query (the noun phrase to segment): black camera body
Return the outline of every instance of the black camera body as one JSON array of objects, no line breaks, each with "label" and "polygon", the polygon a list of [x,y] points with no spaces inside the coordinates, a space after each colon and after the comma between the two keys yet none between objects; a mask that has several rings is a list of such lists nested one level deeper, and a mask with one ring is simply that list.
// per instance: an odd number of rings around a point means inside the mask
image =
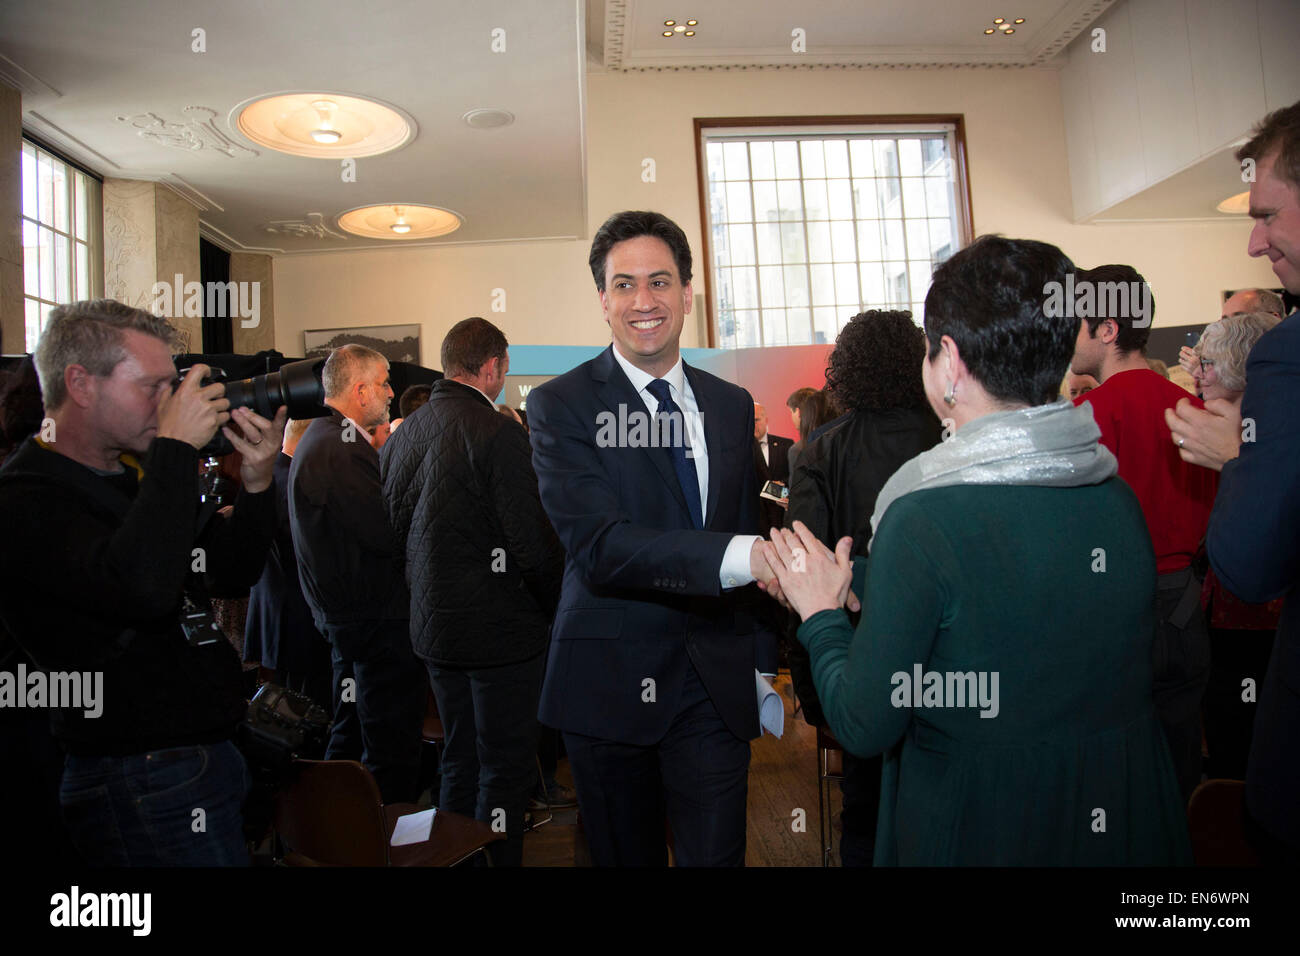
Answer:
[{"label": "black camera body", "polygon": [[[223,368],[212,366],[201,384],[205,387],[216,382],[225,384],[225,398],[230,402],[230,410],[241,407],[248,408],[270,420],[281,405],[286,405],[290,419],[306,419],[326,416],[329,410],[325,405],[322,375],[325,358],[315,358],[286,363],[279,370],[231,382]],[[225,455],[234,452],[234,447],[219,430],[201,451],[201,455]],[[191,369],[178,370],[182,379]]]}]

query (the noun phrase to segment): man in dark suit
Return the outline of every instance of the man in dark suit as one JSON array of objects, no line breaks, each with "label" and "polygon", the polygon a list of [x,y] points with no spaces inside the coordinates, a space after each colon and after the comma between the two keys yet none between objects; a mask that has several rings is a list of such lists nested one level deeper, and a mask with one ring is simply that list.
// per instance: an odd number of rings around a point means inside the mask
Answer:
[{"label": "man in dark suit", "polygon": [[328,711],[332,707],[331,679],[332,667],[330,645],[317,629],[300,585],[291,529],[288,498],[289,476],[293,454],[312,419],[298,419],[287,422],[282,449],[274,464],[273,483],[276,499],[276,532],[261,576],[250,592],[245,633],[245,660],[257,662],[275,673],[275,680],[287,688],[304,694]]},{"label": "man in dark suit", "polygon": [[[1201,411],[1185,401],[1165,417],[1184,460],[1223,470],[1207,534],[1207,547],[1212,567],[1226,590],[1249,603],[1262,603],[1284,595],[1287,599],[1262,687],[1258,688],[1258,706],[1246,776],[1246,809],[1261,831],[1257,843],[1266,860],[1300,864],[1300,679],[1300,495],[1300,442],[1300,315],[1290,315],[1261,338],[1250,353],[1239,419],[1225,400],[1210,400]],[[1238,160],[1254,159],[1257,173],[1250,191],[1250,215],[1255,221],[1248,245],[1249,255],[1269,257],[1277,277],[1291,294],[1300,294],[1300,106],[1300,102],[1265,116],[1252,139],[1237,151]]]},{"label": "man in dark suit", "polygon": [[593,859],[597,865],[665,865],[665,819],[670,821],[678,865],[744,865],[749,740],[759,735],[754,670],[770,668],[774,647],[760,648],[750,602],[759,595],[744,585],[773,578],[759,547],[752,399],[745,390],[682,363],[678,341],[692,301],[690,249],[681,228],[657,212],[624,212],[609,218],[594,238],[589,261],[614,344],[597,357],[529,393],[531,436],[542,501],[566,551],[566,566],[540,707],[541,722],[563,730]]},{"label": "man in dark suit", "polygon": [[[794,442],[790,439],[769,433],[767,427],[767,415],[765,407],[760,403],[754,403],[755,427],[755,460],[760,491],[767,481],[777,481],[789,487],[788,451]],[[769,499],[760,499],[760,531],[766,537],[772,527],[782,527],[784,523],[785,508]]]},{"label": "man in dark suit", "polygon": [[420,728],[427,693],[423,673],[413,654],[408,631],[409,601],[402,570],[403,554],[388,521],[382,493],[378,455],[370,443],[373,431],[387,422],[391,392],[387,361],[377,351],[349,344],[331,352],[321,375],[330,416],[314,420],[297,447],[290,471],[289,500],[292,532],[302,588],[318,628],[332,644],[334,721],[326,759],[359,759],[373,773],[385,803],[415,801],[422,746]]}]

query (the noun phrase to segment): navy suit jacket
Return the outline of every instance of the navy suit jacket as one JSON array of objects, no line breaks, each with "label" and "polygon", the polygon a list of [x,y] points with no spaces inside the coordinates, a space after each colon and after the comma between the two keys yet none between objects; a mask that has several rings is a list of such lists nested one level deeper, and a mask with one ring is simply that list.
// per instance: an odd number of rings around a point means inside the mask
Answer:
[{"label": "navy suit jacket", "polygon": [[[632,744],[651,745],[663,737],[676,714],[689,662],[693,664],[723,721],[741,740],[759,736],[755,683],[757,633],[754,600],[770,600],[753,586],[723,591],[718,574],[724,552],[734,534],[758,534],[757,486],[753,460],[753,403],[748,391],[683,363],[700,412],[708,454],[708,488],[704,529],[695,529],[668,448],[609,447],[598,437],[602,413],[646,413],[646,405],[614,358],[611,346],[597,357],[530,392],[528,406],[534,465],[544,506],[567,554],[539,714],[543,723],[562,730]],[[762,661],[775,653],[765,648]]]},{"label": "navy suit jacket", "polygon": [[1300,674],[1300,391],[1300,313],[1295,313],[1264,335],[1252,350],[1247,365],[1247,386],[1242,405],[1242,418],[1255,420],[1255,441],[1242,443],[1240,457],[1225,464],[1206,536],[1211,565],[1226,589],[1243,600],[1257,604],[1287,595],[1263,686],[1258,689],[1258,701],[1247,773],[1246,800],[1253,816],[1273,834],[1300,851]]}]

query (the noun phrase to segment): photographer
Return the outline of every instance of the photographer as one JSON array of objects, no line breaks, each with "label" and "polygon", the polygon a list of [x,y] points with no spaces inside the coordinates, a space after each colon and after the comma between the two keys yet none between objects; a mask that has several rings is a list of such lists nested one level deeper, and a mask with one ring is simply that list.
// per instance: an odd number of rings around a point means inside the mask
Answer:
[{"label": "photographer", "polygon": [[[52,312],[35,354],[48,419],[40,434],[27,440],[0,470],[0,522],[9,535],[0,563],[0,613],[9,631],[63,692],[41,702],[53,709],[52,730],[67,752],[59,799],[70,836],[91,865],[246,865],[240,812],[250,776],[231,738],[247,707],[237,654],[212,621],[204,578],[225,584],[251,584],[261,571],[275,525],[272,471],[285,421],[284,408],[270,421],[244,408],[229,412],[223,384],[202,385],[207,367],[195,365],[178,386],[171,356],[172,327],[163,319],[109,299],[63,305]],[[197,455],[219,429],[242,455],[242,490],[228,519],[200,510]]]}]

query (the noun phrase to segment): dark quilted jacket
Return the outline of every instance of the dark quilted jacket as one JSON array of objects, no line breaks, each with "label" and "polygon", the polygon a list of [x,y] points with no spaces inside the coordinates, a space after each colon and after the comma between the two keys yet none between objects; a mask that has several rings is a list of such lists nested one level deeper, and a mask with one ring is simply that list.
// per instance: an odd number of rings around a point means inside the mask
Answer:
[{"label": "dark quilted jacket", "polygon": [[497,412],[478,390],[446,378],[435,383],[429,402],[403,421],[381,450],[381,471],[389,520],[404,544],[411,601],[410,619],[413,648],[418,656],[442,665],[468,668],[510,664],[529,659],[546,650],[551,622],[558,601],[564,552],[541,505],[528,437],[522,426]]}]

